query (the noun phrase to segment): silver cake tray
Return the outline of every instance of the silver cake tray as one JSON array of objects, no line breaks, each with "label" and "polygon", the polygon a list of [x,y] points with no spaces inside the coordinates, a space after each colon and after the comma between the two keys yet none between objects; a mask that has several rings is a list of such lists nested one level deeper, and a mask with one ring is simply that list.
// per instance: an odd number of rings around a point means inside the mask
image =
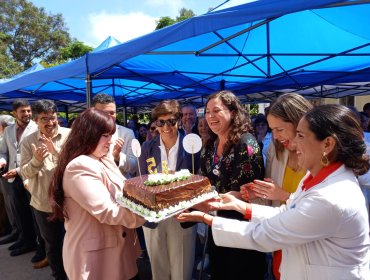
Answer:
[{"label": "silver cake tray", "polygon": [[213,198],[218,197],[218,192],[214,190],[203,194],[199,196],[188,201],[184,201],[175,206],[171,206],[170,208],[162,210],[158,212],[149,209],[145,207],[134,202],[126,197],[123,196],[122,193],[118,194],[116,198],[117,203],[123,207],[124,207],[136,214],[143,217],[146,220],[150,222],[159,222],[174,216],[188,209],[197,204]]}]

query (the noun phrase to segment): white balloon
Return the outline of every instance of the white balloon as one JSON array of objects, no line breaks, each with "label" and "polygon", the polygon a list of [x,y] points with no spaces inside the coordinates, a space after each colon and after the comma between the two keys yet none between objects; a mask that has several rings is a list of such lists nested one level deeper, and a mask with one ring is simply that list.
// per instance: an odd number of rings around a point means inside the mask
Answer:
[{"label": "white balloon", "polygon": [[197,134],[191,133],[187,135],[186,135],[183,140],[183,144],[185,151],[191,154],[194,154],[200,151],[202,147],[202,142],[201,138]]},{"label": "white balloon", "polygon": [[132,151],[133,153],[137,158],[140,157],[141,153],[141,147],[140,143],[137,139],[133,139],[131,143]]}]

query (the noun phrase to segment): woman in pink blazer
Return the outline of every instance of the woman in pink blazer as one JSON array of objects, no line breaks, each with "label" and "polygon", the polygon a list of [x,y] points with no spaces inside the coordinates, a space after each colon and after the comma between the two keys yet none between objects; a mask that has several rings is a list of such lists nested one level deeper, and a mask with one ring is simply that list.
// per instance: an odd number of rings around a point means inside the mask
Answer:
[{"label": "woman in pink blazer", "polygon": [[121,174],[113,159],[108,154],[112,136],[115,131],[115,123],[107,113],[90,107],[82,113],[74,122],[71,133],[64,146],[59,157],[58,165],[51,184],[51,201],[53,208],[53,219],[65,219],[65,226],[66,232],[63,249],[63,260],[66,273],[70,280],[91,279],[130,279],[136,276],[138,272],[136,263],[136,259],[140,254],[140,247],[136,235],[135,228],[140,226],[144,223],[144,219],[121,207],[115,201],[116,194],[122,190],[125,178]]}]

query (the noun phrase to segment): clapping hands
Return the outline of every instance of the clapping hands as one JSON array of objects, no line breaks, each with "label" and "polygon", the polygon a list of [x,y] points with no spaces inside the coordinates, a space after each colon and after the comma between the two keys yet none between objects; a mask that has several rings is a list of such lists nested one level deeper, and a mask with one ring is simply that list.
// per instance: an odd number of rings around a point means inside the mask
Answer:
[{"label": "clapping hands", "polygon": [[[243,185],[241,188],[250,195],[249,199],[252,199],[257,197],[265,199],[281,201],[286,201],[289,197],[289,193],[284,190],[276,184],[275,184],[273,180],[269,178],[265,178],[264,181],[260,180],[254,180],[253,182]],[[243,196],[244,200],[246,196]]]},{"label": "clapping hands", "polygon": [[112,152],[115,162],[119,162],[120,157],[120,153],[124,144],[125,140],[119,137],[115,142],[113,149],[113,152]]},{"label": "clapping hands", "polygon": [[42,146],[36,147],[36,145],[32,143],[32,149],[33,155],[37,160],[41,162],[49,155],[49,151],[47,145],[45,144],[40,145]]}]

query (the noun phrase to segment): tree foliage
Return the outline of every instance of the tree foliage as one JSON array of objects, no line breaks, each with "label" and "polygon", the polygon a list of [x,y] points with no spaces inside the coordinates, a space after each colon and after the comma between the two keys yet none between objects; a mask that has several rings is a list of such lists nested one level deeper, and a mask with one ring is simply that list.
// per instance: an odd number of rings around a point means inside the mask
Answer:
[{"label": "tree foliage", "polygon": [[7,44],[8,40],[10,39],[9,35],[0,32],[0,79],[3,78],[9,77],[14,75],[17,73],[22,71],[22,66],[11,59],[9,57],[6,52]]},{"label": "tree foliage", "polygon": [[176,22],[179,22],[195,16],[195,14],[191,9],[181,8],[179,12],[179,16],[177,17],[176,18]]},{"label": "tree foliage", "polygon": [[173,24],[187,19],[195,16],[195,14],[191,9],[181,8],[179,11],[179,16],[176,17],[176,19],[174,19],[168,16],[162,17],[157,21],[157,25],[155,29],[156,30],[169,26]]},{"label": "tree foliage", "polygon": [[2,43],[6,45],[5,52],[12,61],[19,64],[25,68],[29,68],[33,63],[35,59],[42,60],[46,62],[52,62],[56,60],[60,57],[60,52],[61,48],[68,46],[71,41],[68,31],[61,14],[52,15],[45,12],[44,8],[39,8],[35,6],[30,2],[26,0],[0,0],[0,33],[7,35],[7,41]]},{"label": "tree foliage", "polygon": [[166,17],[162,17],[157,21],[157,25],[155,29],[156,30],[158,30],[163,28],[167,26],[169,26],[175,23],[176,21],[170,17],[168,16],[164,16]]},{"label": "tree foliage", "polygon": [[84,43],[74,39],[68,46],[63,48],[60,50],[61,58],[62,60],[66,61],[71,59],[73,60],[83,56],[85,54],[93,50],[94,49],[90,46],[85,45]]}]

